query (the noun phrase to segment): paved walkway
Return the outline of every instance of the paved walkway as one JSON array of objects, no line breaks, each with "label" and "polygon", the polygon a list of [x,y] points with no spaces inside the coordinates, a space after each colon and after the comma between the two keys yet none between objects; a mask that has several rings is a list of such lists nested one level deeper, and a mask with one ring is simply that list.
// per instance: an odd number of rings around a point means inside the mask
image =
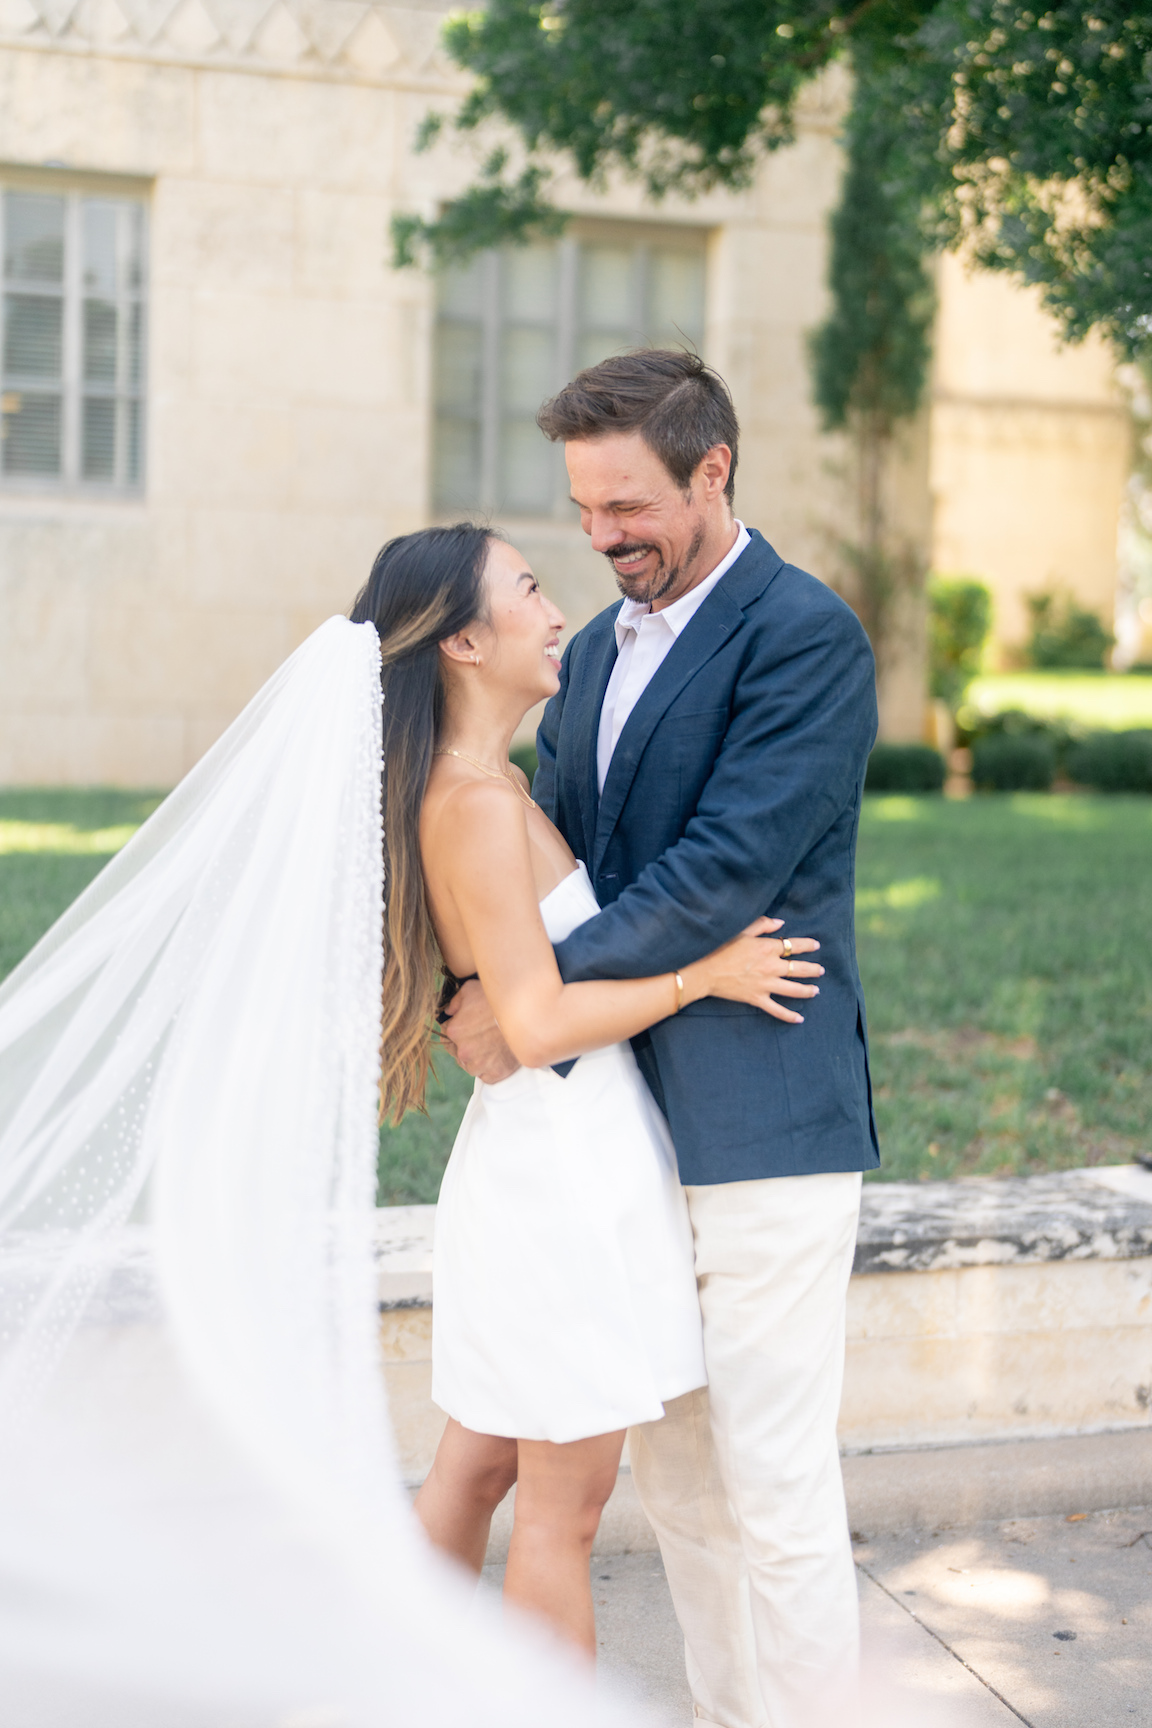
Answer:
[{"label": "paved walkway", "polygon": [[[1045,1728],[1152,1728],[1152,1509],[1064,1517],[1052,1516],[857,1541],[870,1728]],[[593,1578],[603,1661],[674,1728],[689,1728],[691,1712],[678,1633],[659,1555],[644,1553],[595,1560]],[[496,1583],[503,1569],[492,1566],[486,1573]]]},{"label": "paved walkway", "polygon": [[864,1541],[855,1550],[865,1589],[884,1596],[883,1619],[864,1596],[870,1622],[878,1628],[902,1613],[913,1618],[916,1638],[936,1645],[924,1660],[924,1674],[939,1672],[940,1660],[959,1666],[982,1688],[984,1716],[976,1712],[977,1693],[956,1717],[957,1724],[1026,1722],[1034,1728],[1116,1728],[1152,1724],[1152,1509],[1035,1518]]}]

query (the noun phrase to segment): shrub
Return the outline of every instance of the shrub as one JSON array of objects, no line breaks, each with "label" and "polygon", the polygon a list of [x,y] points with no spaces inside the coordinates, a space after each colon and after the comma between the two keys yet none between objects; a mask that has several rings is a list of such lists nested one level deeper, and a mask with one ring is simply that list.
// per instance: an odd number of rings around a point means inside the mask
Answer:
[{"label": "shrub", "polygon": [[531,741],[513,745],[509,752],[510,761],[525,773],[531,785],[536,773],[538,765],[537,750]]},{"label": "shrub", "polygon": [[1101,669],[1115,639],[1096,614],[1079,606],[1068,597],[1048,593],[1029,597],[1027,603],[1032,616],[1032,629],[1029,646],[1029,657],[1033,667],[1046,669]]},{"label": "shrub", "polygon": [[996,791],[1049,790],[1056,771],[1056,748],[1052,738],[1042,733],[1002,733],[982,737],[973,746],[973,782],[979,789]]},{"label": "shrub", "polygon": [[1133,792],[1152,793],[1152,727],[1125,731],[1097,733],[1072,746],[1068,754],[1068,773],[1073,780],[1105,792]]},{"label": "shrub", "polygon": [[1074,740],[1082,735],[1065,721],[1041,718],[1020,710],[1008,709],[989,715],[973,714],[971,709],[962,710],[957,729],[958,742],[973,748],[985,739],[1005,736],[1046,739],[1053,749],[1057,775],[1065,771],[1067,752]]},{"label": "shrub", "polygon": [[946,774],[945,762],[939,752],[927,745],[881,743],[874,748],[869,759],[865,784],[866,792],[908,793],[941,791]]},{"label": "shrub", "polygon": [[953,711],[958,707],[969,683],[979,671],[982,653],[991,626],[992,598],[989,590],[982,582],[966,577],[936,577],[928,585],[931,694],[947,703]]}]

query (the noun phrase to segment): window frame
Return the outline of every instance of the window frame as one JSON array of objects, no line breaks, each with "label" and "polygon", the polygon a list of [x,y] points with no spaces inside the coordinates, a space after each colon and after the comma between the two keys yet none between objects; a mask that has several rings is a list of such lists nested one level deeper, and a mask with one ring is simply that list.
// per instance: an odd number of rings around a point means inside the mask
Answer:
[{"label": "window frame", "polygon": [[[638,270],[632,286],[633,307],[630,314],[641,327],[653,250],[677,250],[698,256],[703,270],[704,298],[700,336],[702,349],[707,333],[709,257],[713,226],[702,223],[659,223],[623,218],[573,218],[557,241],[557,294],[555,318],[548,321],[555,329],[554,374],[547,388],[557,392],[577,372],[580,338],[596,327],[583,325],[579,318],[581,247],[600,244],[628,247],[638,258]],[[477,261],[482,271],[479,411],[475,421],[479,430],[479,497],[471,504],[444,504],[437,498],[435,448],[429,450],[430,495],[433,520],[452,521],[463,511],[499,514],[502,520],[526,522],[566,522],[575,520],[561,451],[554,451],[552,496],[549,508],[533,510],[512,508],[500,503],[502,450],[501,433],[505,417],[500,388],[501,341],[503,330],[518,323],[505,318],[502,285],[504,261],[502,248],[481,253]],[[443,324],[475,324],[477,319],[454,316],[437,304],[434,309],[433,344]],[[441,413],[435,390],[436,356],[434,351],[430,430],[434,442]]]},{"label": "window frame", "polygon": [[[64,270],[60,284],[29,282],[27,290],[41,297],[57,293],[63,302],[60,386],[61,405],[61,470],[58,474],[8,473],[0,463],[0,498],[18,496],[131,502],[144,498],[148,475],[149,393],[151,180],[143,177],[87,173],[49,166],[41,170],[0,162],[0,294],[21,293],[19,280],[6,275],[4,194],[11,192],[41,194],[65,199]],[[84,376],[84,311],[86,298],[83,277],[83,207],[85,199],[105,199],[135,203],[140,209],[140,284],[133,292],[118,286],[115,303],[121,317],[132,305],[139,308],[140,334],[137,378],[133,385],[125,379],[127,346],[117,342],[117,379],[110,387]],[[82,430],[85,402],[102,398],[136,403],[137,475],[131,480],[85,478],[82,472]],[[11,383],[3,367],[4,307],[0,301],[0,394],[43,387],[43,382]]]}]

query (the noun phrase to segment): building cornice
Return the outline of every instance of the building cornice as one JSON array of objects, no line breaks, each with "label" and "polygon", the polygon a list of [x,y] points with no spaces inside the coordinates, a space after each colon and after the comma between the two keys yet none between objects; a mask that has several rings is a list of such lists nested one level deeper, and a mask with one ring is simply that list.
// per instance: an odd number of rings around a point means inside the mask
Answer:
[{"label": "building cornice", "polygon": [[421,90],[458,88],[464,80],[439,49],[439,32],[448,9],[442,0],[411,0],[404,6],[377,0],[0,0],[0,46],[68,55],[175,65],[197,70],[223,70]]}]

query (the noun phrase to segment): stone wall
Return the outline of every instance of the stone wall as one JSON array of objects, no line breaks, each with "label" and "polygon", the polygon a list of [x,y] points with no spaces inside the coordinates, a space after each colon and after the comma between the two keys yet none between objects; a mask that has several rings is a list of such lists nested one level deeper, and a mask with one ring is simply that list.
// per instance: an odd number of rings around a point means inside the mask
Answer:
[{"label": "stone wall", "polygon": [[[432,210],[474,173],[475,158],[453,141],[418,158],[410,146],[421,115],[455,101],[463,85],[435,47],[443,6],[315,0],[0,0],[0,170],[22,187],[138,193],[150,203],[151,257],[146,482],[139,496],[39,490],[0,479],[0,782],[171,785],[186,771],[287,653],[326,615],[345,609],[382,541],[430,520],[432,286],[424,275],[390,270],[387,222],[395,210]],[[770,158],[747,193],[664,205],[660,219],[703,227],[708,236],[706,353],[731,382],[744,427],[738,506],[788,557],[829,579],[852,532],[842,441],[822,435],[809,399],[804,337],[824,311],[825,215],[836,195],[842,82],[834,75],[806,94],[795,146]],[[964,443],[951,396],[932,412],[938,565],[989,574],[1003,587],[1067,568],[1097,605],[1110,606],[1115,504],[1123,463],[1114,402],[1098,357],[1082,378],[1083,424],[1101,434],[1082,487],[1070,484],[1069,450],[1047,454],[1064,408],[1012,421],[1013,463],[970,403]],[[505,524],[577,627],[614,595],[608,571],[569,522],[529,520]],[[573,211],[632,222],[653,216],[632,186],[600,193],[563,181],[560,197]],[[963,279],[948,277],[940,378],[953,379],[952,347],[970,342]],[[889,727],[907,735],[919,726],[915,691]],[[1045,360],[1063,379],[1073,361]]]},{"label": "stone wall", "polygon": [[1111,624],[1114,604],[1118,523],[1130,457],[1131,421],[1116,382],[1113,354],[1096,336],[1073,348],[1060,343],[1055,325],[1040,309],[1038,294],[991,273],[970,274],[958,258],[942,259],[931,437],[934,566],[943,573],[978,575],[993,588],[996,632],[1001,648],[1020,649],[1030,632],[1026,596],[1062,588]]},{"label": "stone wall", "polygon": [[[846,1374],[838,1429],[846,1455],[1076,1436],[1128,1429],[1148,1435],[1152,1408],[1152,1173],[1130,1166],[1038,1177],[917,1184],[865,1183],[855,1269],[848,1293]],[[433,1207],[385,1208],[379,1215],[381,1319],[386,1372],[402,1465],[411,1480],[421,1479],[431,1461],[444,1419],[430,1402]]]}]

